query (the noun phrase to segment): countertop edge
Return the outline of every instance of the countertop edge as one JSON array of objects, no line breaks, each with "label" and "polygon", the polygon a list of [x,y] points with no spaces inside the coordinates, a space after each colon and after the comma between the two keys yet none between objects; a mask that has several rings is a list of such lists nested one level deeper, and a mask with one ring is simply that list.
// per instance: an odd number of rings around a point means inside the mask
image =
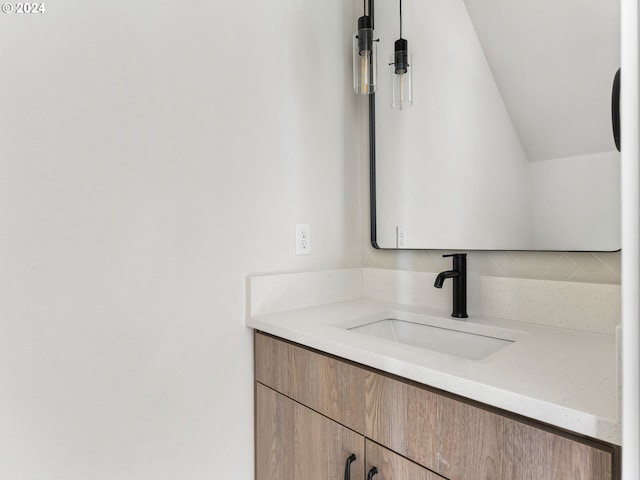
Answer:
[{"label": "countertop edge", "polygon": [[306,333],[254,317],[246,317],[246,326],[341,358],[373,368],[466,398],[572,432],[615,445],[621,445],[621,425],[617,421],[552,403],[449,374],[405,362],[399,359],[390,359],[380,354],[329,341],[311,333]]}]

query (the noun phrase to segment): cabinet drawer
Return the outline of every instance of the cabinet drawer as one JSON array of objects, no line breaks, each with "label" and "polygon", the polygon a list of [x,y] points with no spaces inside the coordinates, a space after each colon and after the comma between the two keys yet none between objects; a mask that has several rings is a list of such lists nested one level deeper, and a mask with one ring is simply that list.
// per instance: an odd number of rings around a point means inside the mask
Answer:
[{"label": "cabinet drawer", "polygon": [[366,423],[365,436],[452,480],[612,480],[613,449],[559,433],[554,433],[430,391],[398,380],[374,373],[368,373],[366,388]]},{"label": "cabinet drawer", "polygon": [[340,360],[302,348],[260,333],[255,334],[255,377],[257,381],[360,433],[364,433],[365,370]]}]

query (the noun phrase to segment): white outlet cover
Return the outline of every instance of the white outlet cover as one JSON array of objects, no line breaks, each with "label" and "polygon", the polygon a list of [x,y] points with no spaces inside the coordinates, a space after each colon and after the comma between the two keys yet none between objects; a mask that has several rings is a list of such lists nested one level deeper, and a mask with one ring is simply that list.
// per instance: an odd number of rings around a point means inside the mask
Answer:
[{"label": "white outlet cover", "polygon": [[309,224],[296,224],[296,255],[307,255],[311,254],[311,232]]},{"label": "white outlet cover", "polygon": [[401,226],[397,226],[396,229],[396,248],[402,248],[406,246],[406,233],[405,228]]}]

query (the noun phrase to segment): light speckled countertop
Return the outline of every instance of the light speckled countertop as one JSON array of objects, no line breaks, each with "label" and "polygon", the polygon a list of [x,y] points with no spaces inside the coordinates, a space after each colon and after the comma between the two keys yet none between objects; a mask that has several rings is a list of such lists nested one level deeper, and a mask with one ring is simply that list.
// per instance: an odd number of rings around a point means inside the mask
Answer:
[{"label": "light speckled countertop", "polygon": [[[621,428],[619,418],[615,336],[474,316],[465,320],[452,320],[448,312],[364,299],[358,299],[278,313],[247,317],[246,326],[340,357],[568,430],[617,445],[621,444]],[[404,312],[430,315],[449,321],[477,324],[481,328],[497,328],[513,330],[514,343],[481,360],[471,360],[418,348],[348,331],[333,324],[379,314],[385,312]]]}]

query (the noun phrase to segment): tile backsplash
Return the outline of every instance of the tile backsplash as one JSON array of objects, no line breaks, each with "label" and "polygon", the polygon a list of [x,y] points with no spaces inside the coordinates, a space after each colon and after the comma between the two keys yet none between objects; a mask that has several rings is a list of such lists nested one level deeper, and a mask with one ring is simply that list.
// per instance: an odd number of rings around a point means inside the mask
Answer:
[{"label": "tile backsplash", "polygon": [[[522,252],[500,251],[470,251],[468,255],[468,269],[470,273],[489,276],[589,283],[620,284],[621,278],[620,252],[603,253],[581,252]],[[363,250],[362,259],[362,267],[416,271],[437,272],[450,268],[450,259],[443,259],[441,254],[450,252],[434,250],[405,251],[385,250],[375,250],[367,243]]]},{"label": "tile backsplash", "polygon": [[[620,320],[620,286],[611,284],[542,280],[471,274],[467,278],[468,310],[470,318],[480,315],[542,325],[613,335]],[[428,307],[451,312],[452,282],[446,282],[442,290],[433,287],[436,274],[432,272],[405,271],[390,269],[363,268],[363,298],[409,305]]]},{"label": "tile backsplash", "polygon": [[[451,308],[452,282],[446,282],[442,289],[435,289],[433,285],[436,273],[383,268],[352,268],[348,269],[314,272],[297,272],[250,276],[247,280],[247,316],[254,317],[359,299],[367,299],[415,307],[424,307],[449,313]],[[576,330],[613,335],[620,320],[620,286],[611,284],[507,278],[503,276],[480,275],[471,273],[468,278],[468,311],[471,319],[478,315]]]}]

